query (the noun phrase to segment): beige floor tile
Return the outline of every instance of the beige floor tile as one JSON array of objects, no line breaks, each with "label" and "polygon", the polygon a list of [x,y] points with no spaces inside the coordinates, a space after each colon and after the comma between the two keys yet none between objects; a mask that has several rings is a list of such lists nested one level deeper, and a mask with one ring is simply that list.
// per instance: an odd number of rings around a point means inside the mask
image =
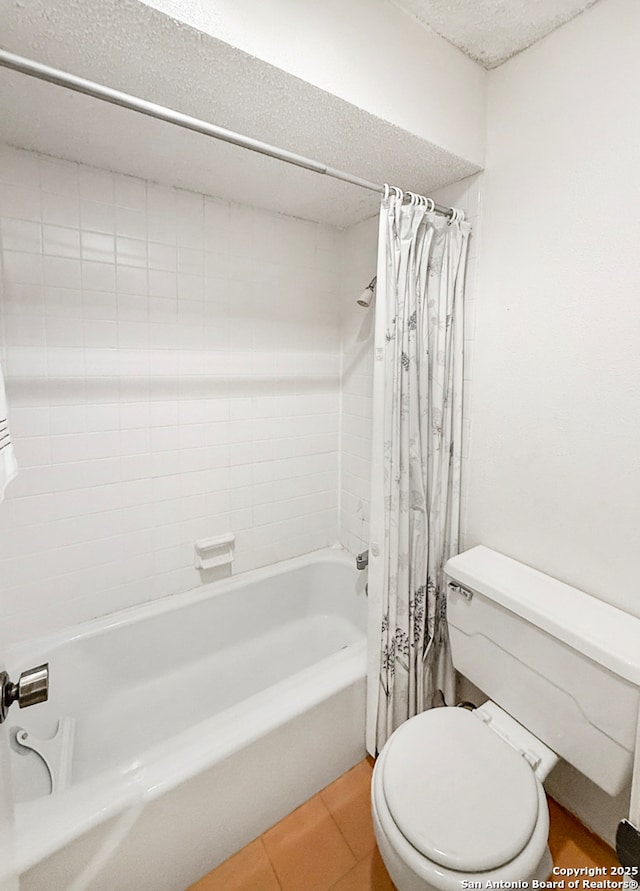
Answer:
[{"label": "beige floor tile", "polygon": [[188,891],[281,891],[280,886],[267,855],[261,839],[257,839],[242,849],[191,887]]},{"label": "beige floor tile", "polygon": [[587,830],[585,826],[572,815],[559,806],[553,799],[548,799],[550,818],[549,846],[555,867],[582,867],[603,866],[607,867],[619,865],[614,851],[601,840]]},{"label": "beige floor tile", "polygon": [[375,839],[371,811],[370,789],[372,772],[371,764],[364,760],[319,793],[358,861],[364,857],[375,848]]},{"label": "beige floor tile", "polygon": [[377,849],[360,862],[332,887],[330,891],[395,891],[395,887],[388,874]]},{"label": "beige floor tile", "polygon": [[320,796],[315,796],[262,836],[267,853],[283,891],[328,891],[332,885],[355,865],[356,860]]},{"label": "beige floor tile", "polygon": [[[387,872],[375,844],[370,814],[369,795],[372,765],[368,759],[357,765],[258,839],[247,846],[193,886],[189,891],[395,891]],[[593,835],[575,818],[550,799],[550,848],[555,866],[613,866],[617,864],[615,852]]]}]

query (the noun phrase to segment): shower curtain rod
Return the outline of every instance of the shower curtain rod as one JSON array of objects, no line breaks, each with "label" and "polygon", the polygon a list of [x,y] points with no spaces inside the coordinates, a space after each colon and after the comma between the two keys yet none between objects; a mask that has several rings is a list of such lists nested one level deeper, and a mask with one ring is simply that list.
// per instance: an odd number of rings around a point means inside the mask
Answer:
[{"label": "shower curtain rod", "polygon": [[[0,49],[0,67],[4,67],[37,79],[52,83],[178,126],[282,161],[290,164],[380,193],[384,193],[384,186],[353,175],[300,155],[190,116],[174,110],[82,78]],[[435,204],[435,212],[445,216],[453,216],[450,208]]]}]

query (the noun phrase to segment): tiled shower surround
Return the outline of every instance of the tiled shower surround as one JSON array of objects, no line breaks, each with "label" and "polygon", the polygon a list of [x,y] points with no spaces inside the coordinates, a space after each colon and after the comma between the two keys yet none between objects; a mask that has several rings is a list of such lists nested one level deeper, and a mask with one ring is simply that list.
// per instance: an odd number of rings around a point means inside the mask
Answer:
[{"label": "tiled shower surround", "polygon": [[[358,308],[356,298],[375,273],[378,226],[375,218],[344,231],[80,165],[5,147],[0,149],[0,205],[2,258],[0,356],[6,379],[11,424],[20,470],[0,509],[0,616],[15,641],[195,586],[228,572],[222,569],[205,576],[194,568],[194,540],[235,532],[235,573],[339,542],[354,553],[368,545],[373,310]],[[475,228],[477,220],[477,181],[454,186],[450,201],[468,207]],[[467,294],[469,310],[475,306],[470,280]]]},{"label": "tiled shower surround", "polygon": [[6,378],[12,430],[21,471],[0,509],[0,612],[17,639],[199,585],[203,579],[193,563],[193,541],[233,530],[236,536],[234,573],[337,542],[340,341],[338,297],[341,231],[31,153],[2,148],[0,152],[0,201],[3,277],[1,358]]}]

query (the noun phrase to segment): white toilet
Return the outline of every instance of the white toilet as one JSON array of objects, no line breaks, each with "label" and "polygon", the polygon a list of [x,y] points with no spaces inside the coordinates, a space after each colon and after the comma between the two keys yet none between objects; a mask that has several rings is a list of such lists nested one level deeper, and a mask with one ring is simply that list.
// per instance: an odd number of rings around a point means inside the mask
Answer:
[{"label": "white toilet", "polygon": [[399,891],[462,891],[469,888],[501,887],[487,882],[528,883],[547,880],[553,867],[547,843],[549,820],[543,783],[560,755],[611,795],[618,794],[631,777],[639,699],[640,657],[637,644],[640,621],[607,604],[482,546],[452,558],[445,567],[449,578],[448,617],[454,666],[493,699],[475,710],[444,708],[429,710],[402,724],[386,743],[376,762],[372,783],[372,810],[377,843],[388,871]]}]

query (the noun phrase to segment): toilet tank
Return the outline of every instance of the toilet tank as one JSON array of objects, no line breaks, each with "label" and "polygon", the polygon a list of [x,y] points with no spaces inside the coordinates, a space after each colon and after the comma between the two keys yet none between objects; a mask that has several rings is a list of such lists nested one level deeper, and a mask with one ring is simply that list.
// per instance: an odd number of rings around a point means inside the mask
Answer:
[{"label": "toilet tank", "polygon": [[449,580],[447,612],[454,665],[461,673],[557,753],[611,795],[618,794],[631,778],[639,706],[640,674],[640,620],[596,598],[481,545],[450,559],[444,568]]}]

